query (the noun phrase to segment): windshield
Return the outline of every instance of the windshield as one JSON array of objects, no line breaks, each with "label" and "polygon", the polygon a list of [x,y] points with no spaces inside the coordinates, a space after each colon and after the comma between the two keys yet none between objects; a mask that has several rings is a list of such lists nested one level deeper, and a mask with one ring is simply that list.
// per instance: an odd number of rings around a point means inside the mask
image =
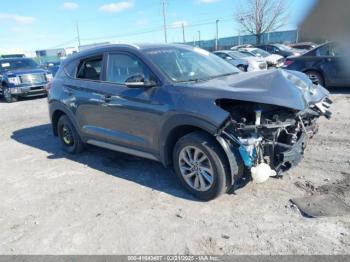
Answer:
[{"label": "windshield", "polygon": [[39,66],[35,61],[31,59],[26,58],[24,59],[14,59],[4,60],[0,60],[0,70],[4,71],[5,70],[12,70],[27,69],[31,69],[38,68]]},{"label": "windshield", "polygon": [[189,49],[173,47],[161,49],[153,49],[145,52],[152,61],[170,79],[175,82],[183,82],[209,80],[213,78],[231,74],[235,74],[241,71],[221,58],[202,49],[198,48]]},{"label": "windshield", "polygon": [[247,55],[247,54],[236,51],[231,51],[227,53],[230,53],[228,54],[237,59],[249,57],[249,55]]},{"label": "windshield", "polygon": [[266,57],[270,55],[269,53],[261,49],[254,49],[250,51],[252,52],[251,53],[255,55],[256,56]]},{"label": "windshield", "polygon": [[275,44],[275,46],[284,51],[290,51],[293,49],[289,47],[281,44]]}]

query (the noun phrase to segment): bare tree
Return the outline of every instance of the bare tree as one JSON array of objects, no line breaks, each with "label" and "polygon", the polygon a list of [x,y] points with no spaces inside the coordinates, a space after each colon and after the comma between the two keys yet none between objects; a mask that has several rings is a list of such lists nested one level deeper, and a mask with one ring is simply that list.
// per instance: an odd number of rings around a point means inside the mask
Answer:
[{"label": "bare tree", "polygon": [[245,0],[245,6],[238,8],[236,15],[236,20],[243,28],[247,32],[256,36],[256,43],[260,44],[262,35],[267,32],[276,30],[285,25],[287,19],[288,13],[288,9],[286,5],[286,0]]}]

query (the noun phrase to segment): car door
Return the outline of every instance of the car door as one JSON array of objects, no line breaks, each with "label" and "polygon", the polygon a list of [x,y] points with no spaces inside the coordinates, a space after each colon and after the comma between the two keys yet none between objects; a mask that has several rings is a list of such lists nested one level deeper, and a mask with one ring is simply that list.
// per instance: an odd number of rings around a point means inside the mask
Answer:
[{"label": "car door", "polygon": [[329,43],[319,47],[316,51],[316,56],[322,58],[321,61],[320,67],[322,70],[327,82],[327,85],[341,86],[350,85],[350,74],[348,69],[350,67],[345,59],[345,54],[342,49],[340,45],[336,43]]},{"label": "car door", "polygon": [[96,137],[103,138],[103,132],[98,132],[98,128],[101,124],[101,106],[104,102],[104,99],[107,93],[103,89],[102,83],[104,62],[105,58],[103,53],[100,53],[85,57],[66,66],[70,68],[65,68],[66,72],[71,76],[65,80],[63,84],[63,93],[65,97],[62,99],[76,116],[77,123],[82,134],[86,137]]},{"label": "car door", "polygon": [[[105,141],[125,147],[148,152],[154,154],[158,151],[158,147],[155,143],[155,138],[157,134],[162,115],[166,108],[160,101],[158,93],[159,89],[158,85],[159,81],[142,60],[133,54],[125,52],[117,52],[113,53],[109,53],[106,65],[105,81],[101,85],[106,94],[104,101],[101,105],[99,112],[100,119],[98,132],[103,132]],[[153,81],[156,85],[152,87],[128,87],[125,82],[135,77],[142,78],[147,82]]]}]

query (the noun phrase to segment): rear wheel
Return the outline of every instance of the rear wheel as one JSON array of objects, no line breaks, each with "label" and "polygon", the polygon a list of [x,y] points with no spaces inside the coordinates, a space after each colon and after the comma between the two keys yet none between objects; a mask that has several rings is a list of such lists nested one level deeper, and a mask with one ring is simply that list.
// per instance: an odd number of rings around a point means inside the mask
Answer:
[{"label": "rear wheel", "polygon": [[216,141],[209,135],[203,132],[193,132],[181,138],[175,145],[173,157],[174,169],[181,182],[186,189],[196,197],[202,200],[209,201],[219,196],[227,190],[227,186],[229,171],[229,169],[225,154]]},{"label": "rear wheel", "polygon": [[71,122],[67,116],[63,115],[64,116],[61,116],[58,122],[57,127],[58,135],[60,139],[62,148],[65,152],[72,154],[76,154],[81,152],[83,149],[83,143],[79,135]]},{"label": "rear wheel", "polygon": [[324,80],[322,74],[316,71],[308,71],[304,73],[310,78],[310,79],[313,83],[318,84],[322,86],[324,86]]}]

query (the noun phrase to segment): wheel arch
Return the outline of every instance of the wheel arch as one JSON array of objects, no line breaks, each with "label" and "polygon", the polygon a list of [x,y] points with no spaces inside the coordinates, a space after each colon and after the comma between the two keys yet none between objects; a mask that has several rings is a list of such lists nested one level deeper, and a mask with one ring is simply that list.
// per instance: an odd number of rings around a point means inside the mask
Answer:
[{"label": "wheel arch", "polygon": [[77,123],[75,120],[74,114],[69,110],[66,107],[66,106],[58,102],[54,101],[51,101],[49,105],[50,117],[52,125],[52,130],[54,135],[56,136],[58,135],[57,128],[58,121],[62,115],[66,115],[72,123],[80,136],[81,134]]},{"label": "wheel arch", "polygon": [[189,133],[196,131],[202,131],[207,133],[211,135],[215,134],[217,130],[216,126],[202,119],[190,116],[184,115],[176,115],[167,121],[161,128],[159,139],[159,143],[160,161],[164,164],[162,165],[168,166],[172,164],[172,156],[174,147],[176,143],[180,138]]},{"label": "wheel arch", "polygon": [[324,73],[323,70],[322,70],[318,68],[306,68],[308,69],[304,69],[302,72],[305,74],[307,74],[307,72],[314,72],[312,71],[319,73],[323,79],[325,86],[329,83],[328,82],[327,78],[326,78]]}]

